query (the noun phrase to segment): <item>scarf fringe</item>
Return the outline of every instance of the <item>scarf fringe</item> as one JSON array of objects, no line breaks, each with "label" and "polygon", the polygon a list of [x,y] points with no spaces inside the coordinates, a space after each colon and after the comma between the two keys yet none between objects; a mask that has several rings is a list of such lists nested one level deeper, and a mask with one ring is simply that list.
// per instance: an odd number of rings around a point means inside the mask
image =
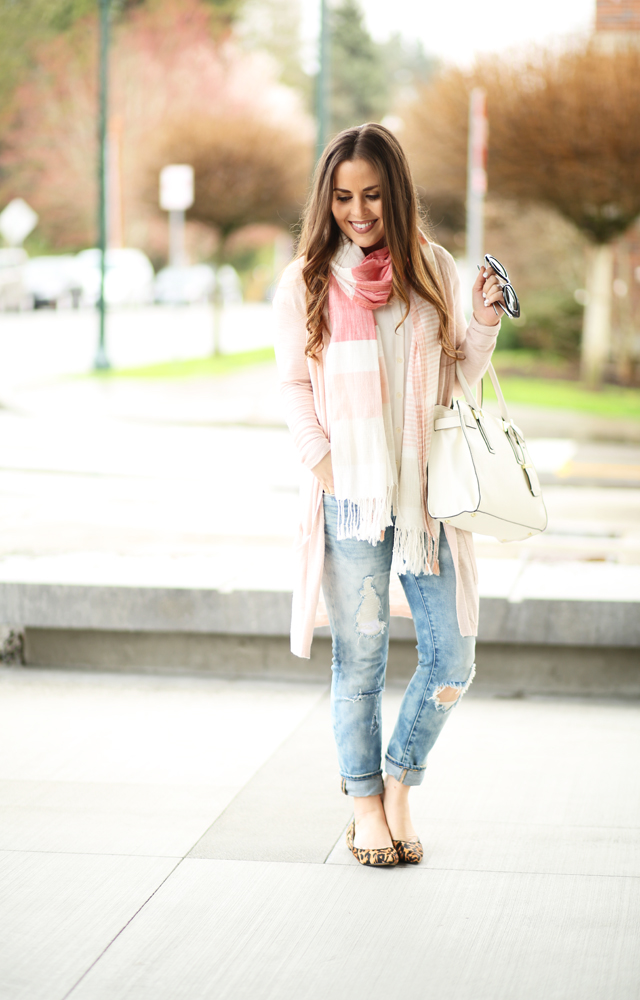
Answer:
[{"label": "scarf fringe", "polygon": [[[356,501],[348,499],[338,499],[338,519],[337,534],[338,540],[355,539],[368,542],[375,547],[382,539],[385,529],[393,524],[392,511],[393,487],[388,491],[387,497]],[[439,575],[439,533],[434,536],[427,531],[412,527],[399,527],[397,521],[394,530],[394,545],[391,570],[400,575],[409,573],[415,575]]]},{"label": "scarf fringe", "polygon": [[338,508],[338,540],[344,540],[350,538],[368,542],[374,546],[381,542],[381,536],[385,529],[393,524],[392,515],[392,504],[395,486],[391,485],[387,491],[386,497],[363,499],[355,501],[348,498],[337,498]]},{"label": "scarf fringe", "polygon": [[415,575],[425,574],[430,575],[439,575],[440,571],[438,558],[439,538],[416,528],[403,528],[396,525],[394,535],[394,549],[392,565],[392,571],[400,575],[409,573]]}]

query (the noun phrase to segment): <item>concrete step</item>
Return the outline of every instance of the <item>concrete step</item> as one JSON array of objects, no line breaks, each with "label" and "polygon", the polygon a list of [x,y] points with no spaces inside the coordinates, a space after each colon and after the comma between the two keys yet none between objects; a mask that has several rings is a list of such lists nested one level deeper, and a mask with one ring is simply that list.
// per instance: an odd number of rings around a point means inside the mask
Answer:
[{"label": "concrete step", "polygon": [[[226,676],[329,680],[331,659],[329,628],[317,629],[310,661],[297,659],[289,652],[290,590],[225,590],[203,587],[63,584],[0,581],[0,622],[24,634],[24,660],[27,665],[130,671],[183,671]],[[637,566],[581,566],[579,580],[566,566],[527,567],[532,573],[516,572],[512,560],[495,567],[494,577],[485,571],[480,607],[477,688],[512,696],[522,694],[574,694],[640,696],[640,601]],[[411,619],[391,618],[389,677],[404,681],[412,675],[416,664],[414,627]]]},{"label": "concrete step", "polygon": [[[217,589],[209,587],[63,584],[0,581],[0,624],[32,628],[172,633],[208,633],[236,635],[288,636],[292,593],[287,589]],[[640,568],[635,566],[568,564],[519,566],[517,560],[496,560],[486,567],[480,602],[480,641],[545,645],[585,645],[617,647],[640,647]],[[415,636],[411,619],[392,618],[390,637],[409,641]],[[320,636],[329,634],[327,628],[316,630]]]}]

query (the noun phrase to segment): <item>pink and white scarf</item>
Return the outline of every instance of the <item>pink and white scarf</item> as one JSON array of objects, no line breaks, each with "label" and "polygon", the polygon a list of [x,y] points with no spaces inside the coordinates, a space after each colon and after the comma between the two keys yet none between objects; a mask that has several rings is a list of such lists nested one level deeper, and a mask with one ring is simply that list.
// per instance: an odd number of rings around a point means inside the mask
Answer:
[{"label": "pink and white scarf", "polygon": [[333,259],[329,293],[329,317],[331,336],[325,359],[326,396],[331,429],[331,451],[335,493],[339,506],[338,537],[364,539],[375,546],[396,515],[394,541],[393,570],[398,573],[438,573],[438,523],[427,515],[427,465],[439,379],[439,362],[427,366],[426,358],[440,359],[439,318],[434,307],[411,290],[409,297],[413,330],[405,396],[405,414],[400,473],[396,469],[389,387],[383,352],[373,312],[387,302],[392,290],[392,265],[387,247],[365,256],[353,242],[344,237]]}]

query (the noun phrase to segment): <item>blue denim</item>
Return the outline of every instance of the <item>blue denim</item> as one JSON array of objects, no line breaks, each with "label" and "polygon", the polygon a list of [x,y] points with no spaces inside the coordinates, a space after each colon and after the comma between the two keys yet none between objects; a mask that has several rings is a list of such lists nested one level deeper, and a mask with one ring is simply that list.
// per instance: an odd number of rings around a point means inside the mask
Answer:
[{"label": "blue denim", "polygon": [[[332,720],[344,793],[357,796],[377,795],[383,791],[382,768],[381,698],[384,687],[389,645],[389,584],[395,527],[386,528],[384,539],[375,546],[363,540],[337,540],[337,499],[332,495],[324,494],[325,548],[323,591],[331,627],[333,646],[332,679]],[[441,530],[439,548],[440,576],[407,574],[399,576],[411,610],[417,637],[418,664],[403,697],[398,718],[385,755],[385,771],[403,784],[416,785],[423,781],[427,757],[451,711],[474,677],[475,637],[461,637],[457,619],[455,568],[445,533]],[[438,698],[445,687],[460,688],[460,696],[450,704]]]}]

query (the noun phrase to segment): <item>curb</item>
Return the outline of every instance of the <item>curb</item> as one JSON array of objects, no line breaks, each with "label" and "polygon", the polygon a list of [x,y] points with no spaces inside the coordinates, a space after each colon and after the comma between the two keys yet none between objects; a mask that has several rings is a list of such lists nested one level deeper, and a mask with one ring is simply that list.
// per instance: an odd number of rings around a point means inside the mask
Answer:
[{"label": "curb", "polygon": [[[133,632],[203,633],[242,636],[287,636],[289,631],[291,591],[244,591],[222,592],[217,590],[137,587],[0,583],[0,624],[25,628]],[[480,621],[479,642],[535,645],[617,647],[640,647],[640,601],[526,599],[516,603],[503,598],[482,597],[480,601]],[[412,640],[415,633],[411,619],[391,618],[390,639]],[[317,636],[329,636],[328,627],[316,630]]]}]

